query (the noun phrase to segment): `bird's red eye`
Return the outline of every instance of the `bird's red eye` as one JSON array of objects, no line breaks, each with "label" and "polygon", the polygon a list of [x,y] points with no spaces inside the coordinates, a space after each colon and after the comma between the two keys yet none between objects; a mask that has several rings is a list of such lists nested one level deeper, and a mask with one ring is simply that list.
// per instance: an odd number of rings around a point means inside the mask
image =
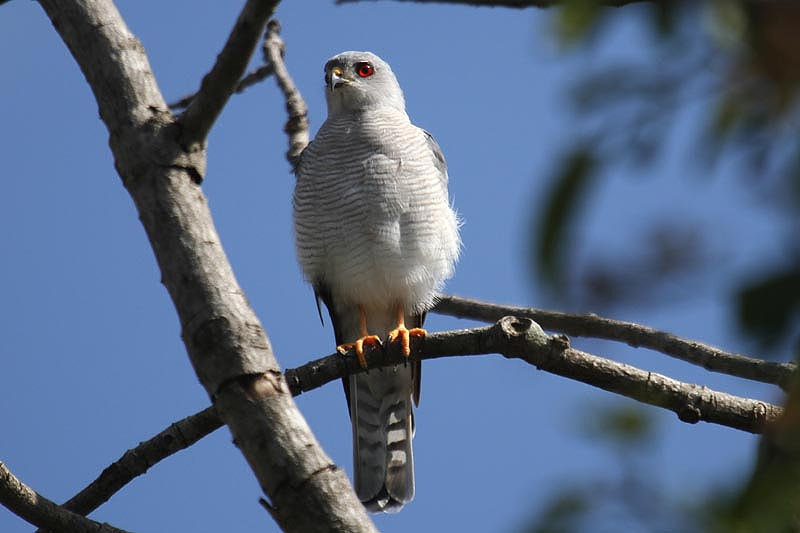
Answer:
[{"label": "bird's red eye", "polygon": [[355,68],[356,72],[360,77],[364,78],[372,76],[374,73],[374,69],[371,64],[366,62],[356,64]]}]

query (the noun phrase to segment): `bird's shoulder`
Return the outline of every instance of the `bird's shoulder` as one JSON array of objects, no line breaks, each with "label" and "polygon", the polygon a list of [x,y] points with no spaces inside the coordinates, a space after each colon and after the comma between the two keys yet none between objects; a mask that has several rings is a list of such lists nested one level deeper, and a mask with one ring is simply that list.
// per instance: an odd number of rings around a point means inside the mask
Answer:
[{"label": "bird's shoulder", "polygon": [[443,153],[438,143],[433,135],[425,129],[419,128],[423,134],[427,147],[430,151],[434,159],[434,164],[439,172],[444,175],[446,180],[447,170],[447,164]]}]

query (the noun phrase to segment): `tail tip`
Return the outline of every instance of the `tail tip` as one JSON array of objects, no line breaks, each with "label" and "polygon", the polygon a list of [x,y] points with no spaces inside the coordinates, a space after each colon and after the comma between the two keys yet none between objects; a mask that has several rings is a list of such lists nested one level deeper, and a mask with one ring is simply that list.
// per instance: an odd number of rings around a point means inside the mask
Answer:
[{"label": "tail tip", "polygon": [[370,499],[362,502],[367,510],[372,513],[386,513],[393,514],[399,512],[409,500],[403,501],[397,499],[390,495],[385,486],[383,486],[377,495]]}]

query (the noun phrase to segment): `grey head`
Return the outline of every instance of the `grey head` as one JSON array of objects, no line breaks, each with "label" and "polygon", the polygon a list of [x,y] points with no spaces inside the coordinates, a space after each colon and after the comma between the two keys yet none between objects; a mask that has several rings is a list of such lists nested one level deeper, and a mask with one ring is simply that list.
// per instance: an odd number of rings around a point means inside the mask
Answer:
[{"label": "grey head", "polygon": [[325,65],[326,98],[329,116],[344,113],[358,112],[368,108],[388,106],[404,111],[405,105],[402,91],[393,72],[388,64],[375,54],[364,51],[347,51],[332,57]]}]

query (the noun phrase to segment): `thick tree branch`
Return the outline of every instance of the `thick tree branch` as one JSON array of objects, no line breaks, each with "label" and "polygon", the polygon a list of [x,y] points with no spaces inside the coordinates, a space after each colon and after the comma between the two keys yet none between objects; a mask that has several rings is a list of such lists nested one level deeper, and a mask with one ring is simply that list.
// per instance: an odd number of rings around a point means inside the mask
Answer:
[{"label": "thick tree branch", "polygon": [[645,347],[702,367],[708,370],[756,381],[778,385],[785,389],[797,367],[792,363],[776,363],[725,352],[717,348],[699,342],[683,339],[672,334],[638,324],[604,318],[593,314],[573,314],[522,307],[499,305],[455,296],[441,295],[433,311],[440,314],[489,322],[495,321],[504,316],[514,316],[531,318],[547,330],[559,332],[572,336],[597,338],[624,342],[634,347]]},{"label": "thick tree branch", "polygon": [[285,65],[283,58],[285,47],[280,35],[280,23],[276,20],[271,20],[268,25],[268,32],[264,44],[264,51],[269,64],[273,66],[275,77],[285,99],[287,112],[289,117],[284,129],[289,137],[289,149],[286,155],[288,161],[294,167],[297,163],[302,152],[309,143],[307,112],[307,106],[301,94],[294,83]]},{"label": "thick tree branch", "polygon": [[183,127],[182,141],[185,147],[198,143],[204,144],[209,131],[233,92],[243,74],[268,19],[277,7],[278,1],[256,0],[248,0],[241,12],[235,25],[213,68],[203,79],[199,90],[179,119]]},{"label": "thick tree branch", "polygon": [[103,523],[99,523],[67,510],[37,493],[13,475],[4,464],[0,461],[0,503],[22,518],[35,526],[47,528],[54,531],[67,531],[73,533],[126,533],[125,531]]},{"label": "thick tree branch", "polygon": [[[244,68],[246,58],[227,57],[239,53],[250,56],[243,43],[254,45],[275,2],[249,0],[236,28],[246,36],[232,36],[201,90],[180,125],[175,122],[156,84],[143,48],[125,24],[111,0],[39,0],[83,71],[97,100],[100,113],[110,133],[110,144],[118,173],[134,201],[161,270],[162,279],[179,315],[184,343],[198,377],[247,460],[271,504],[280,527],[287,531],[376,531],[343,471],[336,468],[320,446],[291,398],[266,334],[237,282],[223,250],[199,182],[205,170],[206,156],[203,138]],[[199,141],[190,147],[186,143],[187,137]]]}]

